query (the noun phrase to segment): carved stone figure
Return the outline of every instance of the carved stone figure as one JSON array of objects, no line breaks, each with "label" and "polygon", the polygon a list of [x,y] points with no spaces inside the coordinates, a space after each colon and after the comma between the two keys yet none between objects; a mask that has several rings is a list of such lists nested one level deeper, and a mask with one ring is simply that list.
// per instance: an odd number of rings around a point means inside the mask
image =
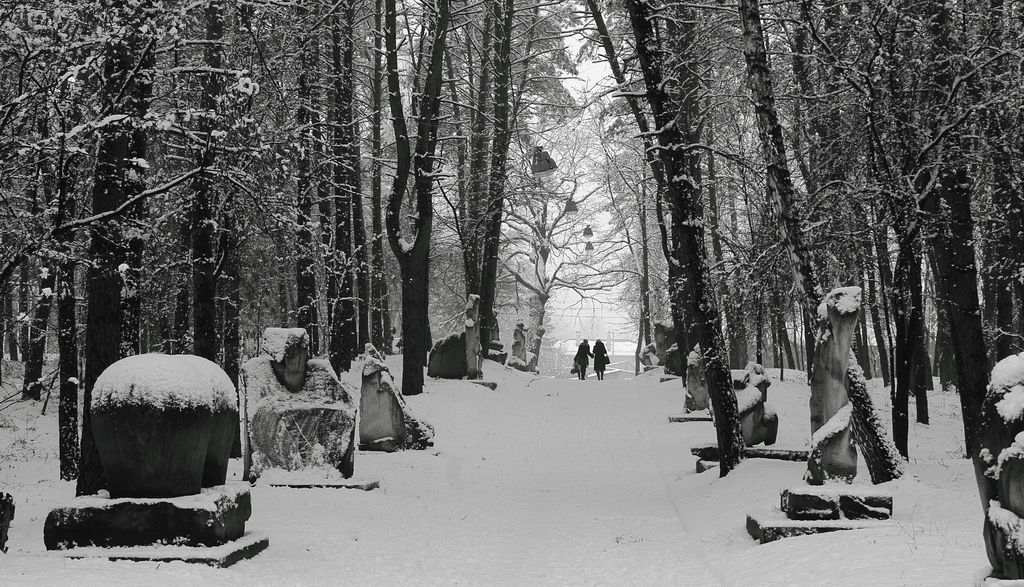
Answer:
[{"label": "carved stone figure", "polygon": [[367,359],[362,368],[362,385],[360,395],[360,420],[359,429],[360,447],[365,450],[376,450],[388,452],[403,449],[423,449],[433,445],[434,430],[430,425],[410,415],[407,406],[386,366],[369,351],[373,346],[367,344]]},{"label": "carved stone figure", "polygon": [[857,471],[857,457],[850,425],[851,410],[847,390],[847,372],[852,339],[855,332],[861,302],[861,291],[859,287],[837,288],[829,293],[818,309],[819,317],[827,325],[821,331],[815,347],[809,406],[812,437],[806,479],[809,484],[819,485],[828,480],[852,481]]},{"label": "carved stone figure", "polygon": [[520,320],[516,325],[513,335],[512,356],[517,358],[525,364],[527,361],[527,346],[526,348],[527,334],[525,324]]},{"label": "carved stone figure", "polygon": [[[732,370],[733,389],[737,399],[741,430],[746,446],[752,446],[762,443],[766,445],[772,445],[776,441],[778,429],[778,418],[774,409],[764,400],[769,383],[767,379],[753,370]],[[755,363],[751,363],[754,368],[760,367],[763,373],[763,367]]]},{"label": "carved stone figure", "polygon": [[358,391],[340,382],[327,360],[309,359],[309,341],[305,329],[267,328],[263,337],[263,354],[248,361],[242,367],[240,380],[252,414],[249,435],[252,445],[252,458],[255,474],[264,468],[273,467],[289,470],[328,466],[338,469],[344,477],[352,476],[355,444]]},{"label": "carved stone figure", "polygon": [[686,380],[686,396],[684,408],[685,413],[709,409],[710,399],[702,362],[700,358],[701,349],[698,343],[689,354],[687,359]]}]

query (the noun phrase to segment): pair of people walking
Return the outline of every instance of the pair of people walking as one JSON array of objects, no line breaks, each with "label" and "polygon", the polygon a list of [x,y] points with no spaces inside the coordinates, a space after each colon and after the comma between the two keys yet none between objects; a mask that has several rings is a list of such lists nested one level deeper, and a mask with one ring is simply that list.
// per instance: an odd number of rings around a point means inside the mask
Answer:
[{"label": "pair of people walking", "polygon": [[579,380],[586,380],[586,373],[590,358],[594,358],[594,369],[597,376],[598,380],[604,380],[605,367],[610,363],[606,348],[600,339],[596,340],[592,351],[587,339],[584,339],[579,346],[576,354],[574,358],[574,368],[573,372],[578,375]]}]

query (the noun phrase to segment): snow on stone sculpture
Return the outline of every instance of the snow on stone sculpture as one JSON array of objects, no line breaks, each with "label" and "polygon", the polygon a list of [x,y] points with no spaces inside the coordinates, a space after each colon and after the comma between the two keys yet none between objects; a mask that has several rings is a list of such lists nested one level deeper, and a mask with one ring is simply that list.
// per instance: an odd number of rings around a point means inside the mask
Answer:
[{"label": "snow on stone sculpture", "polygon": [[812,437],[812,443],[805,480],[812,485],[820,485],[829,480],[853,481],[857,470],[857,457],[849,421],[850,409],[842,410],[848,404],[847,373],[852,338],[855,332],[860,306],[861,291],[859,287],[835,288],[818,307],[819,318],[827,325],[822,330],[815,345],[809,405]]},{"label": "snow on stone sculpture", "polygon": [[689,354],[687,359],[686,380],[686,395],[684,409],[684,413],[709,409],[710,399],[702,363],[700,356],[701,350],[698,343]]},{"label": "snow on stone sculpture", "polygon": [[[267,546],[268,538],[244,532],[251,510],[250,491],[245,483],[225,484],[228,458],[238,428],[235,388],[223,370],[207,359],[189,355],[144,354],[125,358],[111,365],[96,379],[91,406],[93,435],[109,491],[76,498],[48,513],[43,530],[44,545],[50,550],[76,549],[80,547],[124,547],[118,556],[141,561],[154,554],[145,548],[162,543],[191,547],[227,545],[218,564],[226,564],[253,556]],[[194,550],[172,557],[187,562],[209,562],[209,558]],[[106,556],[101,551],[81,556]]]},{"label": "snow on stone sculpture", "polygon": [[362,384],[360,396],[360,419],[359,428],[360,448],[364,450],[376,450],[390,452],[402,449],[424,449],[433,445],[434,430],[430,425],[412,416],[387,367],[380,361],[375,358],[372,345],[367,344],[367,358],[362,368]]},{"label": "snow on stone sculpture", "polygon": [[[753,370],[731,370],[733,387],[737,400],[742,435],[747,446],[752,446],[762,443],[766,445],[772,445],[776,441],[778,429],[778,417],[775,411],[764,399],[767,393],[768,380]],[[755,363],[750,363],[751,369],[759,368],[763,373],[763,367]]]},{"label": "snow on stone sculpture", "polygon": [[253,471],[257,477],[262,469],[273,467],[289,470],[333,467],[347,478],[352,475],[355,444],[358,391],[340,382],[327,360],[309,359],[308,337],[304,329],[268,328],[263,335],[263,354],[248,361],[241,368],[241,384],[247,400]]},{"label": "snow on stone sculpture", "polygon": [[527,362],[527,351],[526,344],[527,340],[525,324],[520,320],[516,325],[513,335],[512,356],[518,359],[525,365]]},{"label": "snow on stone sculpture", "polygon": [[993,368],[990,382],[982,408],[980,442],[982,459],[988,465],[984,472],[990,484],[990,495],[995,496],[986,505],[986,516],[984,524],[984,539],[993,577],[1005,579],[1024,579],[1024,488],[1024,353],[1003,358]]},{"label": "snow on stone sculpture", "polygon": [[199,493],[200,488],[224,484],[231,445],[237,430],[237,412],[234,386],[223,370],[207,359],[190,355],[143,354],[121,359],[106,369],[98,378],[94,386],[91,406],[93,434],[112,497],[174,497]]}]

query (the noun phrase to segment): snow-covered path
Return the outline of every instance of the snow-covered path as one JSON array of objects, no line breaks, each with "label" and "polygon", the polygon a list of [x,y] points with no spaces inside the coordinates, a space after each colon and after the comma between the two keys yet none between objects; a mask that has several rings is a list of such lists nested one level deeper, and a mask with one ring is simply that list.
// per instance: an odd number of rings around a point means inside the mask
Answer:
[{"label": "snow-covered path", "polygon": [[[529,384],[520,378],[503,380],[497,392],[463,382],[431,382],[426,394],[408,399],[412,408],[438,429],[436,447],[430,451],[358,455],[356,476],[381,480],[382,488],[374,491],[282,489],[258,486],[253,489],[253,515],[248,527],[269,532],[272,546],[254,559],[220,570],[185,565],[65,561],[41,552],[41,521],[50,504],[35,501],[39,511],[19,511],[15,544],[21,541],[22,553],[12,551],[0,569],[0,584],[15,571],[17,584],[145,583],[443,585],[717,585],[681,520],[647,430],[655,419],[663,422],[664,410],[652,412],[638,382],[605,382],[540,379]],[[70,485],[56,483],[52,495],[70,491]],[[26,534],[26,515],[37,516]],[[24,553],[26,540],[35,544]]]}]

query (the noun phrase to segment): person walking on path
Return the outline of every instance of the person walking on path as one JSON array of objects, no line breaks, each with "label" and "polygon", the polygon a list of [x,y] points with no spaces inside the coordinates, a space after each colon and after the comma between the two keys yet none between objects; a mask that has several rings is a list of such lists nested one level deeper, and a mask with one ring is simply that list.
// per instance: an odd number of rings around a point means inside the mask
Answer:
[{"label": "person walking on path", "polygon": [[574,358],[574,362],[577,368],[578,376],[580,380],[586,380],[586,370],[589,363],[589,358],[595,356],[591,353],[591,349],[587,339],[583,339]]},{"label": "person walking on path", "polygon": [[600,339],[595,341],[593,349],[594,365],[594,369],[597,376],[598,380],[604,380],[605,367],[610,363],[606,348]]}]

